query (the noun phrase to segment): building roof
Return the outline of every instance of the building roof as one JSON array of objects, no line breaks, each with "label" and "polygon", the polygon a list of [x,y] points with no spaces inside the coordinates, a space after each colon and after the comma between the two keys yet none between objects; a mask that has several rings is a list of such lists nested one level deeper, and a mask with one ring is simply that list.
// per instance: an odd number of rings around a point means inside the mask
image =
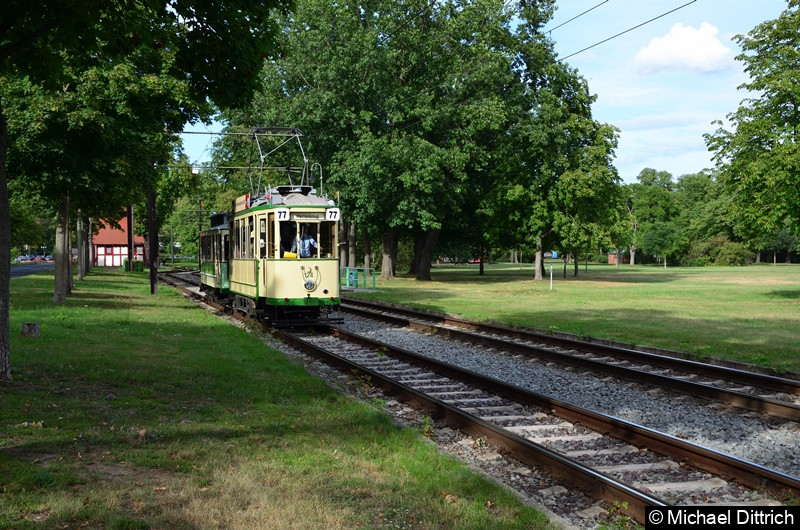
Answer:
[{"label": "building roof", "polygon": [[[121,230],[108,226],[101,228],[98,234],[92,237],[92,241],[94,245],[128,245],[127,217],[123,217],[118,223],[121,226]],[[145,243],[143,236],[134,234],[134,245]]]}]

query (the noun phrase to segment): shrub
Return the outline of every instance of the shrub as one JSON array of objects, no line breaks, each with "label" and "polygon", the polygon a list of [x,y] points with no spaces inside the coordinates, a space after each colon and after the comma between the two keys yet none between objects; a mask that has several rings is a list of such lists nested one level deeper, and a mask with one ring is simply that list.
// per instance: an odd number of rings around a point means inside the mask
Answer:
[{"label": "shrub", "polygon": [[720,251],[715,262],[715,265],[722,266],[740,266],[752,263],[754,256],[753,252],[744,245],[740,243],[731,242],[727,242]]}]

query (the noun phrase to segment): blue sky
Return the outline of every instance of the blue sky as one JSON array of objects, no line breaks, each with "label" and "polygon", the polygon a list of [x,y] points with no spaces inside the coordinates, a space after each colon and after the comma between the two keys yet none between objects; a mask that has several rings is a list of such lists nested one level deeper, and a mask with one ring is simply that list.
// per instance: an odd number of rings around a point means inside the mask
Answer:
[{"label": "blue sky", "polygon": [[[588,80],[590,92],[598,96],[592,110],[596,120],[614,125],[621,130],[615,164],[624,182],[634,182],[642,169],[649,167],[670,172],[674,178],[714,166],[702,135],[714,131],[713,120],[724,120],[748,94],[736,88],[747,80],[740,62],[733,60],[740,50],[731,38],[737,34],[746,34],[761,22],[777,18],[786,7],[786,0],[696,0],[673,12],[590,49],[566,58],[576,52],[686,4],[691,0],[561,0],[554,18],[545,29],[556,28],[550,33],[558,55]],[[183,135],[185,148],[191,161],[206,160],[211,137],[206,135]],[[201,124],[185,130],[220,131],[220,125],[205,126]],[[560,27],[556,26],[596,6],[590,12]]]},{"label": "blue sky", "polygon": [[747,80],[741,63],[733,59],[741,51],[732,38],[735,34],[747,34],[759,23],[777,18],[787,5],[785,0],[697,0],[674,12],[591,49],[567,58],[567,56],[685,4],[690,0],[561,0],[554,18],[547,28],[552,28],[593,7],[597,8],[550,33],[558,55],[588,80],[590,92],[598,96],[592,112],[596,120],[614,125],[621,130],[615,165],[624,182],[634,182],[642,169],[649,167],[670,172],[676,180],[681,175],[714,167],[702,136],[715,130],[714,120],[725,120],[726,115],[736,110],[747,94],[736,88]]}]

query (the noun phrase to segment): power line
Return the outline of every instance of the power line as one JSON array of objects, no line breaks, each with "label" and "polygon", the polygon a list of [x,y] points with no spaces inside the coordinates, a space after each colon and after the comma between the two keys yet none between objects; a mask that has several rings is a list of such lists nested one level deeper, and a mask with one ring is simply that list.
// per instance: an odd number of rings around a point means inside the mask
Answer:
[{"label": "power line", "polygon": [[552,34],[553,31],[573,21],[590,12],[604,4],[610,0],[604,0],[604,1],[594,6],[575,16],[553,28],[548,30],[548,34]]},{"label": "power line", "polygon": [[692,0],[678,7],[664,13],[621,32],[598,42],[571,54],[557,60],[561,62],[567,59],[599,45],[614,39],[631,31],[681,9],[697,1],[698,0]]}]

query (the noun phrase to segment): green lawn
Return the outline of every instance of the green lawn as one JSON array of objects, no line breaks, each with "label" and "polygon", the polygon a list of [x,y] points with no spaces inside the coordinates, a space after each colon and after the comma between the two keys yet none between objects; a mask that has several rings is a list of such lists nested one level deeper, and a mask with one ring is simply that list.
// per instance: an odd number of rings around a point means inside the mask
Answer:
[{"label": "green lawn", "polygon": [[378,281],[378,292],[352,294],[363,298],[383,300],[456,314],[468,319],[497,321],[506,323],[688,352],[703,357],[714,357],[755,364],[783,371],[800,371],[800,265],[762,265],[743,267],[671,268],[636,266],[589,265],[587,273],[583,263],[576,279],[570,266],[564,279],[561,264],[554,264],[552,291],[549,278],[536,283],[531,265],[487,264],[485,275],[479,277],[477,265],[434,267],[431,283],[402,277],[389,281]]},{"label": "green lawn", "polygon": [[[12,280],[10,318],[13,384],[0,386],[0,527],[5,528],[426,528],[544,528],[547,520],[504,489],[469,470],[464,464],[443,455],[415,429],[401,429],[382,411],[349,398],[306,374],[305,369],[264,344],[263,338],[231,326],[162,286],[156,296],[150,295],[147,275],[95,269],[63,307],[52,306],[53,273]],[[19,338],[22,322],[39,322],[41,338]]]}]

